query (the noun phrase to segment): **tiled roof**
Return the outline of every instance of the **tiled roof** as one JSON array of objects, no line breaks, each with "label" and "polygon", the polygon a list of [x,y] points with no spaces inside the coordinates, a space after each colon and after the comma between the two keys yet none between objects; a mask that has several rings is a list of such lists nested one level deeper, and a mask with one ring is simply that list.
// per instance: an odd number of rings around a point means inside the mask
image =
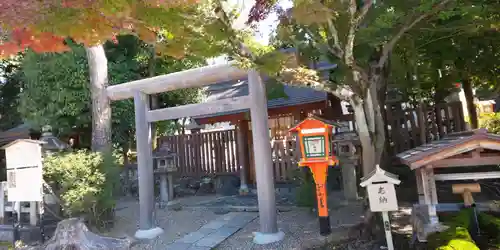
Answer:
[{"label": "tiled roof", "polygon": [[[442,139],[431,142],[403,152],[396,155],[403,163],[410,166],[411,164],[421,160],[438,154],[448,149],[456,149],[462,145],[475,141],[485,140],[492,141],[500,143],[500,135],[488,133],[486,129],[480,129],[476,130],[454,133],[448,135]],[[417,169],[420,166],[416,166]],[[465,152],[457,151],[463,153]]]},{"label": "tiled roof", "polygon": [[[323,101],[327,101],[327,93],[325,92],[315,90],[305,87],[299,87],[287,85],[284,85],[284,92],[286,97],[271,99],[268,100],[268,109],[283,107],[287,107]],[[240,80],[220,83],[210,85],[205,88],[207,96],[203,102],[207,102],[229,98],[244,96],[249,95],[248,84],[245,78]],[[242,110],[236,111],[218,113],[202,116],[193,117],[194,119],[207,118],[239,113],[249,111],[247,110]],[[326,70],[335,68],[337,66],[326,62],[322,62],[315,65],[318,70]]]}]

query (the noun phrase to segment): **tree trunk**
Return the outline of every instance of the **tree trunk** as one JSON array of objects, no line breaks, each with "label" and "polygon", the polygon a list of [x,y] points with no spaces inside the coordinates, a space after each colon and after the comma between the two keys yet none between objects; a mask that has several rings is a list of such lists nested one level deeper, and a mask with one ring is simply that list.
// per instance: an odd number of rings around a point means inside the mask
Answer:
[{"label": "tree trunk", "polygon": [[380,111],[380,107],[376,98],[369,97],[364,100],[360,100],[359,98],[352,98],[351,104],[354,114],[356,126],[362,149],[362,163],[363,175],[365,176],[374,170],[376,165],[380,163],[384,151],[385,137],[384,128],[385,124],[382,115]]},{"label": "tree trunk", "polygon": [[474,103],[474,96],[473,92],[472,85],[469,78],[465,76],[462,80],[462,86],[464,93],[468,112],[470,121],[471,129],[477,129],[478,127],[478,116],[475,104]]},{"label": "tree trunk", "polygon": [[85,47],[86,51],[89,68],[90,78],[90,88],[92,104],[92,127],[91,148],[93,151],[104,152],[111,149],[111,110],[110,101],[107,96],[106,89],[108,85],[108,75],[107,60],[103,45],[97,45],[90,47]]},{"label": "tree trunk", "polygon": [[[357,83],[358,86],[366,86],[362,97],[358,95],[353,96],[349,99],[354,113],[356,127],[362,149],[362,162],[363,176],[366,176],[374,170],[376,166],[380,164],[385,150],[385,141],[386,129],[383,110],[384,106],[380,101],[386,99],[382,97],[380,91],[385,91],[385,86],[383,86],[385,78],[381,68],[372,67],[369,72],[368,81],[365,85],[361,83]],[[374,234],[378,234],[380,230],[375,220],[376,218],[367,205],[368,202],[366,198],[365,215],[361,228],[360,236],[366,238],[372,238]]]}]

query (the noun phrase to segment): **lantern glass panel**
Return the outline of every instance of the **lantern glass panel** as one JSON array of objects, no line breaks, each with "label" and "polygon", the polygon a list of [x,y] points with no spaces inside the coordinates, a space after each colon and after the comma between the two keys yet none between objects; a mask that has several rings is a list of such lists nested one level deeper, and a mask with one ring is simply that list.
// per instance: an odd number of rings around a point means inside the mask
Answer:
[{"label": "lantern glass panel", "polygon": [[303,137],[304,153],[306,158],[323,157],[325,157],[325,136],[306,136],[308,137]]},{"label": "lantern glass panel", "polygon": [[166,167],[166,160],[162,159],[159,161],[159,166],[162,167]]}]

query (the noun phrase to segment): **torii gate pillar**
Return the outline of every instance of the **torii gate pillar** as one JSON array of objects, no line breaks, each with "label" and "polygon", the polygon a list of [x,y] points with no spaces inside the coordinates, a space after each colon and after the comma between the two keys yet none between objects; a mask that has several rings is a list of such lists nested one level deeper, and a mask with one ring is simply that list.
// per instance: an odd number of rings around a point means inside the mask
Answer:
[{"label": "torii gate pillar", "polygon": [[284,233],[279,231],[277,227],[277,213],[276,208],[273,167],[269,134],[268,116],[266,90],[265,86],[258,72],[254,70],[250,70],[248,74],[249,95],[251,99],[251,104],[250,108],[252,131],[254,156],[257,188],[260,225],[261,232],[254,232],[254,243],[259,244],[268,244],[274,242],[281,241],[284,237]]}]

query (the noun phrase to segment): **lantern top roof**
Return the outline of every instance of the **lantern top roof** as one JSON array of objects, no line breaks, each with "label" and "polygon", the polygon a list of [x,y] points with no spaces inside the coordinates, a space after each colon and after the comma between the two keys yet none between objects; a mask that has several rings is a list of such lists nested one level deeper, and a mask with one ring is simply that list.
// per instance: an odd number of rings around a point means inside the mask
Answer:
[{"label": "lantern top roof", "polygon": [[293,126],[293,127],[289,129],[289,132],[297,132],[302,129],[321,128],[326,126],[330,129],[334,127],[340,127],[341,125],[335,122],[313,115],[309,115],[307,118]]},{"label": "lantern top roof", "polygon": [[166,158],[173,157],[176,155],[175,152],[172,151],[171,146],[171,145],[167,143],[163,143],[153,151],[153,158]]},{"label": "lantern top roof", "polygon": [[362,178],[361,179],[360,187],[365,187],[373,183],[382,182],[386,182],[392,184],[399,185],[401,181],[399,180],[398,175],[394,174],[393,174],[382,169],[377,165],[374,171],[373,171],[366,176]]}]

